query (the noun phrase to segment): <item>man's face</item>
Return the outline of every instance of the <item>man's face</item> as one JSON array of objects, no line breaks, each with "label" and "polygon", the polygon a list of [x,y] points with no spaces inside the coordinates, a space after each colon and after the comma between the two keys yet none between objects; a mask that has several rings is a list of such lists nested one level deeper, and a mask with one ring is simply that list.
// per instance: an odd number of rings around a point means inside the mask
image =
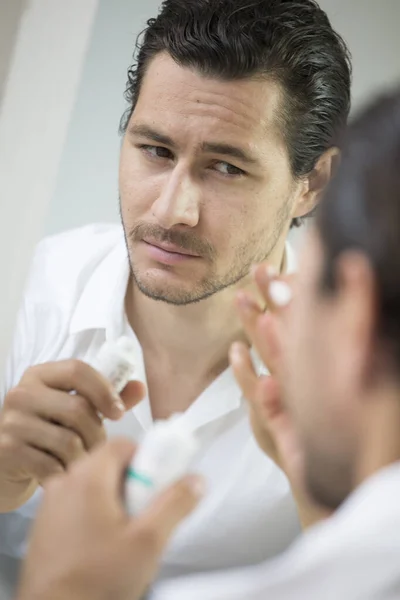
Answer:
[{"label": "man's face", "polygon": [[286,148],[278,124],[278,109],[282,100],[279,87],[274,82],[253,80],[226,82],[205,77],[192,70],[177,65],[168,54],[159,54],[149,65],[138,100],[123,141],[120,164],[120,192],[121,212],[133,275],[139,289],[149,297],[180,305],[198,301],[238,282],[248,274],[251,266],[281,250],[303,186],[293,181]]},{"label": "man's face", "polygon": [[295,285],[295,297],[288,314],[288,334],[286,342],[286,365],[287,375],[284,379],[284,391],[288,408],[292,415],[305,455],[305,474],[307,487],[316,501],[323,505],[334,509],[347,497],[353,486],[354,472],[362,418],[361,396],[362,378],[360,365],[363,353],[362,316],[364,312],[363,295],[350,267],[345,266],[343,280],[334,294],[327,294],[321,291],[320,283],[323,260],[323,251],[317,232],[312,232],[308,239],[301,258],[298,278]]}]

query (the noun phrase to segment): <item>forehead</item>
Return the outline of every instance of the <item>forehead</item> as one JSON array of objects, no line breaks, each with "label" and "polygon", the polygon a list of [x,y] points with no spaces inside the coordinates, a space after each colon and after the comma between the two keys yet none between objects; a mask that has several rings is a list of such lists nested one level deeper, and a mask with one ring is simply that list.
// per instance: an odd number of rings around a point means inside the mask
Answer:
[{"label": "forehead", "polygon": [[258,78],[225,81],[204,76],[195,70],[180,66],[167,54],[163,53],[156,56],[149,64],[131,121],[143,121],[155,128],[175,130],[177,135],[192,135],[200,138],[223,136],[226,141],[234,139],[250,147],[273,146],[276,151],[284,151],[285,147],[279,127],[279,111],[282,101],[282,94],[280,86],[271,80]]}]

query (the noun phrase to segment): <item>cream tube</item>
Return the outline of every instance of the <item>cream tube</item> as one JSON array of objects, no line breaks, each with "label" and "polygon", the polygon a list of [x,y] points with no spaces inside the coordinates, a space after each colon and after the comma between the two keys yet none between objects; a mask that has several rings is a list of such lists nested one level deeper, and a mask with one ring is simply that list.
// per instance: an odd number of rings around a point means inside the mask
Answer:
[{"label": "cream tube", "polygon": [[115,341],[108,341],[103,344],[93,362],[93,367],[99,371],[104,377],[110,381],[118,395],[125,387],[134,374],[135,368],[135,353],[136,349],[134,341],[127,337],[121,337]]},{"label": "cream tube", "polygon": [[130,515],[139,515],[157,494],[170,485],[178,480],[186,474],[195,455],[200,447],[194,434],[185,427],[177,414],[168,420],[155,422],[154,427],[145,436],[128,470],[125,491],[126,506]]}]

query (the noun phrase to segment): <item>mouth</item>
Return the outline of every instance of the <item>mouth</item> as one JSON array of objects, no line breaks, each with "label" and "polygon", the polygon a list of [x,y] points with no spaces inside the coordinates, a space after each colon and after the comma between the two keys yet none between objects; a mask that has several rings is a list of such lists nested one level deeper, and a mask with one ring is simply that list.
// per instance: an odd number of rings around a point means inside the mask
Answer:
[{"label": "mouth", "polygon": [[154,263],[170,267],[176,267],[190,263],[191,264],[201,258],[199,255],[193,254],[181,247],[167,242],[160,242],[149,239],[142,239],[142,246],[148,258]]},{"label": "mouth", "polygon": [[201,258],[198,254],[193,253],[177,245],[166,242],[162,242],[154,241],[150,239],[143,239],[142,241],[149,246],[156,248],[164,252],[171,254],[180,255],[184,257],[191,258]]}]

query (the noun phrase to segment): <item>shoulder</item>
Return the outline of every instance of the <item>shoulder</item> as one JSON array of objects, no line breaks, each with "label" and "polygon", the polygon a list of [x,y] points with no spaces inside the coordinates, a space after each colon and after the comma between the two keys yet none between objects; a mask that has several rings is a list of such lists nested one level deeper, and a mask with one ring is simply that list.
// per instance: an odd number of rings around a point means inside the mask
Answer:
[{"label": "shoulder", "polygon": [[83,289],[86,282],[96,268],[115,247],[123,237],[122,227],[118,225],[92,224],[45,238],[39,243],[33,257],[25,294],[33,302],[45,301],[47,305],[53,299],[62,299],[66,301]]},{"label": "shoulder", "polygon": [[22,300],[15,329],[14,338],[6,366],[5,376],[2,381],[4,393],[17,383],[25,369],[31,365],[56,359],[68,336],[70,320],[80,298],[93,274],[123,239],[123,229],[116,225],[90,225],[81,228],[45,238],[38,244],[32,260],[30,273]]}]

